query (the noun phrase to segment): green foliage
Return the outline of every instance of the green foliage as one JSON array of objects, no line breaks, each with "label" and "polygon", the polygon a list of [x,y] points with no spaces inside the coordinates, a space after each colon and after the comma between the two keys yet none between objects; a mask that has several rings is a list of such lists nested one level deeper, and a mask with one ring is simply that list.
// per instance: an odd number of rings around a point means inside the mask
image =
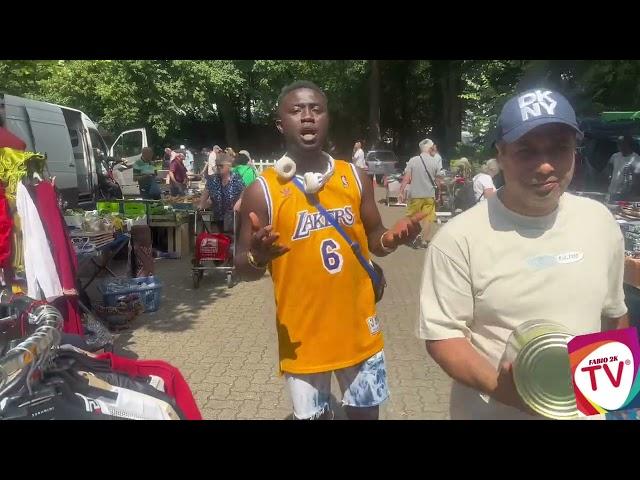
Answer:
[{"label": "green foliage", "polygon": [[[331,138],[350,149],[353,139],[367,137],[369,113],[369,60],[87,60],[49,61],[12,60],[0,62],[0,92],[29,97],[78,108],[112,132],[143,126],[147,127],[160,139],[180,136],[184,124],[191,121],[248,123],[267,126],[272,124],[278,95],[284,85],[298,79],[314,80],[328,94],[331,119]],[[537,85],[559,88],[573,102],[579,115],[593,115],[605,110],[640,110],[640,61],[512,60],[466,60],[461,62],[462,90],[459,95],[463,113],[461,127],[476,137],[483,137],[491,129],[505,100],[517,90]],[[393,141],[393,148],[414,153],[419,139],[431,134],[443,117],[440,86],[447,72],[430,60],[379,61],[381,74],[380,103],[382,136]],[[485,148],[460,145],[452,150],[452,158],[464,156],[470,159],[485,159],[493,153]],[[223,104],[231,107],[221,110]]]}]

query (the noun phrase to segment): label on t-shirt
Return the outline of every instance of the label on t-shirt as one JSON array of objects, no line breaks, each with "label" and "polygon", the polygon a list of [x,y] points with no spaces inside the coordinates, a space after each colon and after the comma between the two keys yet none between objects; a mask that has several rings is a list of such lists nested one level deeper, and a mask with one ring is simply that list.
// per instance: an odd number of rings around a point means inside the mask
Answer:
[{"label": "label on t-shirt", "polygon": [[371,317],[367,318],[367,322],[369,329],[371,335],[376,335],[380,330],[380,322],[376,315]]},{"label": "label on t-shirt", "polygon": [[530,258],[526,261],[530,266],[536,269],[541,269],[563,264],[576,263],[584,259],[584,253],[579,251],[573,251],[558,254],[556,255],[542,255]]}]

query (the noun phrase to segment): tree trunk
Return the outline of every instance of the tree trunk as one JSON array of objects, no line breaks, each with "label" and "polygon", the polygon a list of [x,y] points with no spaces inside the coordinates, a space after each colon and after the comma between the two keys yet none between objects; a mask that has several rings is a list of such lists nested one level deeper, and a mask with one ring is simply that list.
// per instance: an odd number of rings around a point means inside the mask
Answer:
[{"label": "tree trunk", "polygon": [[405,64],[402,72],[403,76],[401,83],[400,92],[401,110],[400,119],[401,121],[399,129],[396,151],[400,152],[410,151],[410,139],[412,128],[410,117],[411,106],[410,105],[410,94],[416,92],[410,92],[409,84],[411,75],[411,70],[413,65],[413,61],[409,60],[404,62]]},{"label": "tree trunk", "polygon": [[251,97],[249,93],[248,92],[245,98],[245,112],[247,124],[249,125],[252,123],[251,104]]},{"label": "tree trunk", "polygon": [[435,139],[440,142],[439,149],[443,157],[449,161],[454,153],[455,147],[461,140],[462,104],[460,96],[462,92],[462,62],[458,60],[433,61],[434,68],[435,84],[438,102],[436,102],[439,112],[436,116],[437,122],[434,126]]},{"label": "tree trunk", "polygon": [[218,102],[225,130],[225,138],[228,146],[236,150],[239,148],[239,140],[237,126],[237,114],[232,99],[225,97],[221,97]]},{"label": "tree trunk", "polygon": [[370,68],[371,66],[369,83],[370,88],[369,105],[369,139],[370,149],[376,148],[381,143],[380,120],[380,68],[378,60],[369,60]]}]

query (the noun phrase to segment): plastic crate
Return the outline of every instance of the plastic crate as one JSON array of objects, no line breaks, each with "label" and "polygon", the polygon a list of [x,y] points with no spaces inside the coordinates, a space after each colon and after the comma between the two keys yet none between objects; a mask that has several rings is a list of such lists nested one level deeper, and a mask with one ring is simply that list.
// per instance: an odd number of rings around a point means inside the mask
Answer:
[{"label": "plastic crate", "polygon": [[121,206],[119,201],[98,201],[96,205],[97,212],[102,212],[115,213],[117,214],[121,212]]},{"label": "plastic crate", "polygon": [[113,307],[117,306],[119,301],[125,299],[130,295],[138,295],[145,308],[144,312],[154,312],[158,310],[160,306],[162,287],[162,282],[154,275],[149,277],[145,277],[126,279],[109,279],[98,285],[98,291],[102,294],[104,305],[109,307]]},{"label": "plastic crate", "polygon": [[145,202],[133,201],[123,201],[123,212],[125,217],[130,218],[135,218],[139,217],[143,215],[147,215],[147,206]]}]

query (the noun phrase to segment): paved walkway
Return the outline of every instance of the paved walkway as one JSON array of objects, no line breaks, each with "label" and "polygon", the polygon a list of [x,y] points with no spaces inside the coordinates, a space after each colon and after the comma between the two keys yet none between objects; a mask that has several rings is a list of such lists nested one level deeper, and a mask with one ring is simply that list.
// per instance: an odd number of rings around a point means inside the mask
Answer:
[{"label": "paved walkway", "polygon": [[[118,335],[116,346],[118,352],[134,357],[165,360],[180,368],[187,379],[206,419],[285,419],[291,416],[291,406],[282,378],[277,376],[277,349],[274,303],[269,276],[253,283],[241,283],[228,290],[223,276],[214,277],[207,273],[198,290],[193,289],[189,259],[156,261],[156,272],[165,284],[161,307],[158,312],[142,315],[135,320],[131,329]],[[450,380],[428,356],[422,342],[416,338],[417,296],[425,251],[401,247],[397,252],[378,261],[385,271],[388,285],[384,298],[379,305],[379,315],[382,320],[391,397],[380,411],[383,419],[448,419],[448,399]],[[380,208],[385,224],[389,226],[404,213],[402,207],[388,207],[381,204]],[[344,414],[338,406],[341,396],[334,378],[336,418],[344,418]],[[382,198],[383,189],[377,189],[376,195]]]}]

